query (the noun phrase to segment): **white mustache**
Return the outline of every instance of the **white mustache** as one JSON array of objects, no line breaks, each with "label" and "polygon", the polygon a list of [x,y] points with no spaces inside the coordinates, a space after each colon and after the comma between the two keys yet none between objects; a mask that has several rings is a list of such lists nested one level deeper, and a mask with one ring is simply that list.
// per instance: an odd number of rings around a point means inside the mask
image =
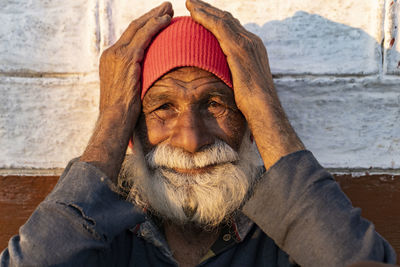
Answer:
[{"label": "white mustache", "polygon": [[[128,199],[141,208],[145,208],[153,211],[162,218],[169,219],[179,224],[193,222],[203,227],[213,227],[219,224],[238,209],[255,182],[259,174],[259,167],[260,158],[250,139],[250,132],[247,131],[242,141],[239,152],[234,151],[229,145],[220,140],[197,153],[189,153],[182,149],[163,144],[159,144],[144,157],[139,138],[135,136],[135,152],[126,156],[119,178],[119,185],[122,193],[129,192]],[[211,169],[201,173],[181,173],[173,169],[188,169],[201,168],[213,165]],[[195,214],[186,213],[187,209]]]},{"label": "white mustache", "polygon": [[181,149],[173,147],[167,144],[161,144],[157,146],[145,156],[147,162],[150,168],[154,169],[162,167],[170,168],[189,169],[201,168],[209,166],[227,163],[233,163],[239,161],[239,154],[226,143],[218,139],[215,143],[203,150],[194,154],[190,154]]}]

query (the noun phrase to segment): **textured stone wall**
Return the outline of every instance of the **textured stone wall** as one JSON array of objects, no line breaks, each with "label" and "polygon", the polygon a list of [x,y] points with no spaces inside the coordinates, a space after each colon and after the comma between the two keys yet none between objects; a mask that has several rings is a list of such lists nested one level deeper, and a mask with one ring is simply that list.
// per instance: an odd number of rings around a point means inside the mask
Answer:
[{"label": "textured stone wall", "polygon": [[[209,2],[229,11],[241,21],[247,29],[259,35],[267,47],[278,93],[293,125],[305,144],[326,167],[341,168],[400,168],[400,44],[398,30],[400,3],[393,0],[293,0],[289,1],[269,0],[216,0]],[[142,1],[134,0],[80,0],[68,1],[58,0],[48,1],[2,0],[0,14],[0,168],[47,168],[64,167],[68,160],[81,154],[89,138],[97,116],[98,94],[98,58],[102,51],[116,40],[130,21],[161,2],[153,0]],[[174,0],[175,15],[187,15],[183,0]]]}]

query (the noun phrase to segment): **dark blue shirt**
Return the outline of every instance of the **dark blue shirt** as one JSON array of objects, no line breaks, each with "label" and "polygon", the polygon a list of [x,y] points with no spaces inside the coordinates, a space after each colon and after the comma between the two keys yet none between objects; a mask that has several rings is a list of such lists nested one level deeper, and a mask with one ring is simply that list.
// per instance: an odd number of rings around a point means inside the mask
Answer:
[{"label": "dark blue shirt", "polygon": [[[198,266],[294,266],[295,262],[302,266],[344,266],[360,260],[371,260],[395,264],[396,256],[393,249],[374,229],[374,225],[360,216],[360,209],[352,207],[351,203],[341,190],[330,174],[321,167],[309,151],[300,151],[284,157],[262,175],[252,195],[238,214],[230,227],[225,227],[218,239]],[[70,162],[51,194],[41,203],[17,235],[10,240],[9,245],[0,256],[2,266],[177,266],[163,234],[155,222],[140,210],[124,200],[112,190],[111,182],[101,171],[90,164],[74,160]]]}]

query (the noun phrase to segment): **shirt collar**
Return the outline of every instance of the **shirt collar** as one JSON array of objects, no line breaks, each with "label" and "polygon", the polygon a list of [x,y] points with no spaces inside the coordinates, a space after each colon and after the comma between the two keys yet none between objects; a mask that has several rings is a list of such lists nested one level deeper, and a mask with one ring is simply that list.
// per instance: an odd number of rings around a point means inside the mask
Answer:
[{"label": "shirt collar", "polygon": [[[201,262],[219,254],[238,243],[243,241],[251,229],[254,224],[250,219],[241,212],[239,210],[230,223],[226,224],[222,227],[220,235],[203,258]],[[175,262],[172,253],[169,248],[168,244],[159,224],[152,218],[146,215],[146,220],[129,230],[141,238],[142,238],[156,247],[168,258],[174,262]]]},{"label": "shirt collar", "polygon": [[240,242],[245,238],[252,227],[254,223],[246,216],[241,212],[239,211],[237,215],[234,218],[232,226],[236,237],[237,241]]}]

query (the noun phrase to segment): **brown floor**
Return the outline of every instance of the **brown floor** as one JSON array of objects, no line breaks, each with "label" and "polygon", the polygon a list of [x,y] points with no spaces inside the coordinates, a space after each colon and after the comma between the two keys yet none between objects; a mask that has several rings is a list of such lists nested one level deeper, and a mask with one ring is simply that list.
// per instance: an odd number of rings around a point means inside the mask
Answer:
[{"label": "brown floor", "polygon": [[[347,175],[335,176],[342,188],[352,201],[354,206],[362,207],[362,215],[374,223],[378,232],[388,240],[396,250],[398,255],[400,254],[400,176],[380,175],[370,175],[357,178],[353,178]],[[18,232],[18,228],[24,223],[36,207],[52,189],[57,181],[58,177],[48,177],[0,176],[0,251],[6,247],[9,239]]]}]

